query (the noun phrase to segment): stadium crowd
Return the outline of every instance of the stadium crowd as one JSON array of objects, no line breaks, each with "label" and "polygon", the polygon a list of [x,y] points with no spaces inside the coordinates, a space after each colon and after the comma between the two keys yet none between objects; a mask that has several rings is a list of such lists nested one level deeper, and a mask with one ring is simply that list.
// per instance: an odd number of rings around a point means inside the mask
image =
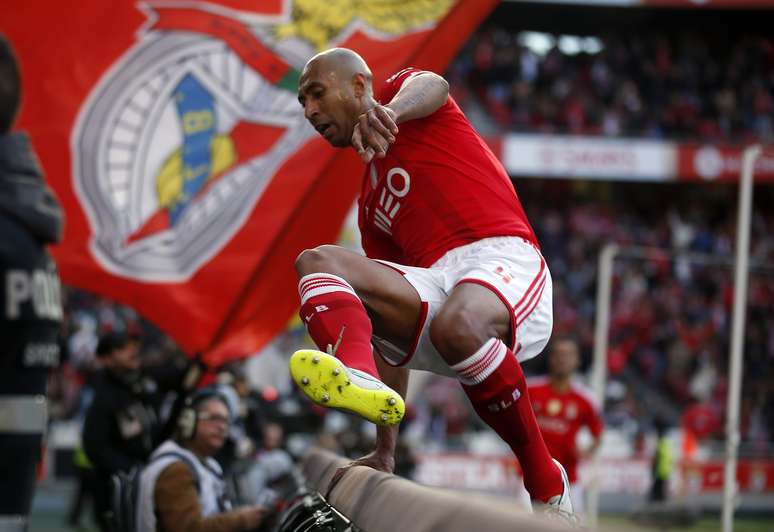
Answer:
[{"label": "stadium crowd", "polygon": [[[517,180],[520,195],[534,224],[554,279],[554,331],[577,334],[588,361],[592,351],[598,253],[606,241],[652,248],[633,258],[624,249],[615,269],[608,368],[614,380],[629,371],[672,404],[674,412],[683,415],[683,422],[700,437],[721,438],[726,397],[726,381],[732,298],[732,253],[735,231],[735,213],[727,207],[734,196],[734,187],[707,189],[705,185],[584,184]],[[742,437],[763,446],[774,434],[771,361],[774,356],[774,268],[774,247],[769,236],[774,229],[771,191],[761,187],[752,230],[751,263],[753,267],[750,286],[746,336]],[[649,405],[622,398],[632,417],[641,419]],[[708,263],[699,253],[714,255]],[[609,409],[609,416],[620,408]]]},{"label": "stadium crowd", "polygon": [[[515,183],[535,229],[554,278],[554,333],[570,333],[579,338],[587,369],[592,351],[598,252],[606,241],[674,250],[669,254],[652,250],[637,258],[623,257],[616,262],[608,369],[614,380],[632,374],[673,407],[672,411],[686,416],[685,423],[696,423],[691,412],[703,414],[694,429],[699,437],[720,438],[726,397],[727,356],[730,330],[732,270],[731,263],[735,221],[734,212],[725,208],[734,194],[733,187],[707,189],[705,185],[652,185],[563,182],[521,179]],[[752,231],[752,264],[747,333],[743,411],[743,436],[746,441],[763,443],[774,437],[774,393],[770,362],[774,356],[774,269],[765,266],[774,263],[774,247],[765,236],[774,232],[774,214],[768,206],[774,204],[769,190],[761,189]],[[80,393],[96,363],[94,354],[99,336],[113,329],[143,336],[143,360],[149,365],[181,359],[172,341],[126,307],[75,289],[67,290],[65,343],[68,361],[53,380],[54,411],[61,417],[81,416],[88,397]],[[471,422],[470,413],[451,389],[434,379],[414,413],[422,428],[414,428],[435,440],[460,445],[453,436],[466,432]],[[610,397],[607,412],[611,426],[642,418],[644,405],[632,400],[630,396]],[[725,262],[692,261],[690,252],[722,255]],[[288,355],[302,340],[298,332],[287,335]],[[276,385],[281,394],[295,394],[294,386]],[[325,422],[321,417],[312,426],[321,427]],[[345,438],[344,446],[358,446]],[[292,433],[301,426],[287,426]]]},{"label": "stadium crowd", "polygon": [[545,49],[528,46],[529,34],[511,32],[497,26],[489,26],[477,32],[448,72],[454,95],[465,109],[474,101],[480,102],[501,130],[536,133],[557,133],[743,142],[753,139],[770,140],[774,135],[774,42],[770,35],[745,35],[740,38],[727,34],[682,31],[678,34],[649,32],[611,33],[594,37],[594,44],[583,49],[562,49],[555,38],[552,47]]}]

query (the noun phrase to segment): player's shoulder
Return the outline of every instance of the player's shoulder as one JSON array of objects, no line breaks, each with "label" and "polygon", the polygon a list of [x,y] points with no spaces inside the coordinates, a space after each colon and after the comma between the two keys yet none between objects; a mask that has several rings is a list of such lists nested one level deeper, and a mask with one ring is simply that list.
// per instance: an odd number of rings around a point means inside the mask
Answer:
[{"label": "player's shoulder", "polygon": [[387,84],[392,84],[397,82],[401,82],[401,83],[407,79],[425,71],[422,70],[415,67],[407,67],[395,73],[389,77],[386,81]]},{"label": "player's shoulder", "polygon": [[592,389],[579,379],[574,379],[571,383],[571,388],[574,394],[593,408],[597,410],[599,409],[599,403]]},{"label": "player's shoulder", "polygon": [[430,71],[414,67],[407,67],[389,76],[382,86],[382,91],[396,92],[409,80],[421,74],[434,73]]},{"label": "player's shoulder", "polygon": [[422,71],[414,67],[409,67],[401,70],[388,77],[379,87],[377,94],[377,99],[385,103],[395,96],[407,80],[424,71]]}]

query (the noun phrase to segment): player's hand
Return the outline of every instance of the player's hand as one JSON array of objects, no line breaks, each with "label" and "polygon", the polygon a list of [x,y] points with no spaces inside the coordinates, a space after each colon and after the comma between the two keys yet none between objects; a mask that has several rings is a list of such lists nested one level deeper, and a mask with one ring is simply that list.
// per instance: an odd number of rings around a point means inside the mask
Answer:
[{"label": "player's hand", "polygon": [[394,472],[395,464],[394,454],[382,453],[374,451],[367,455],[356,460],[336,470],[328,486],[326,499],[328,496],[347,471],[356,466],[365,466],[380,471],[391,474]]},{"label": "player's hand", "polygon": [[354,129],[351,141],[352,145],[365,163],[369,163],[375,156],[381,158],[385,156],[390,144],[395,142],[395,136],[398,132],[398,128],[395,122],[396,113],[390,108],[377,104],[375,107],[360,115]]}]

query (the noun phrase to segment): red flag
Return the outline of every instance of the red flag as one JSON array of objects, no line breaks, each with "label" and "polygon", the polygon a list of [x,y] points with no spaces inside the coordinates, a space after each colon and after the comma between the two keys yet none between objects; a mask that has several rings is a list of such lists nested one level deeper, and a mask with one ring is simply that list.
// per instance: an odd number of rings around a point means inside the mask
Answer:
[{"label": "red flag", "polygon": [[301,250],[334,240],[357,191],[363,167],[352,150],[333,150],[306,123],[295,95],[299,72],[310,55],[335,45],[354,48],[370,63],[376,84],[408,65],[442,72],[464,40],[496,3],[490,0],[352,1],[329,3],[306,0],[191,2],[155,2],[83,0],[40,4],[11,0],[0,25],[20,56],[24,90],[19,128],[29,131],[47,175],[67,214],[64,242],[53,250],[65,282],[130,305],[175,339],[189,353],[203,352],[212,365],[255,352],[282,329],[298,305],[293,261]]}]

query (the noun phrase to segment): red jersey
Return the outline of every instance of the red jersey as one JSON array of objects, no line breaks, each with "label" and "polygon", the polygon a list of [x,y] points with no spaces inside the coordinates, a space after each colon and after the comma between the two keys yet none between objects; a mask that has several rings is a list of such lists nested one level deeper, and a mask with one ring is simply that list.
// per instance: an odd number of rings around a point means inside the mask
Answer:
[{"label": "red jersey", "polygon": [[[410,266],[428,267],[451,249],[488,237],[505,236],[520,236],[536,244],[536,238],[505,169],[471,125],[453,99],[449,99],[430,116],[401,123],[396,139],[383,159],[374,158],[365,171],[359,203],[359,222],[363,247],[368,257],[388,260]],[[408,68],[389,78],[378,95],[380,102],[389,103],[407,79],[423,71]]]},{"label": "red jersey", "polygon": [[587,388],[574,382],[566,393],[560,393],[553,389],[546,377],[528,380],[529,394],[538,423],[549,451],[566,469],[570,482],[575,482],[577,478],[577,466],[579,458],[577,453],[576,438],[579,430],[584,426],[588,427],[593,436],[599,437],[603,429],[603,422],[595,399]]}]

